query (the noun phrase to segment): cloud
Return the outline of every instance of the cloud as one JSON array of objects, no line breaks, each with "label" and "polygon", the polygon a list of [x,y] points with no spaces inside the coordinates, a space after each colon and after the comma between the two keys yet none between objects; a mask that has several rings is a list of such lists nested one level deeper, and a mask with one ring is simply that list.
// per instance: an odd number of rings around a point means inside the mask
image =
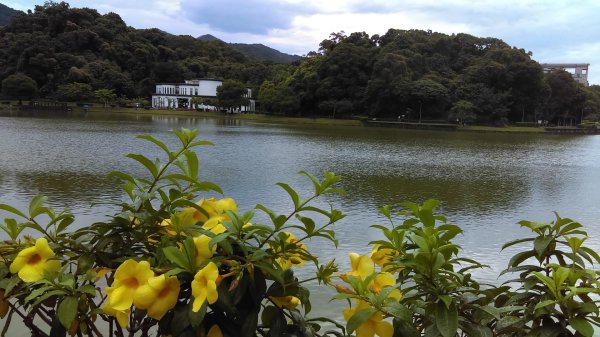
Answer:
[{"label": "cloud", "polygon": [[310,12],[310,8],[302,7],[298,4],[269,0],[245,0],[242,5],[239,1],[233,0],[216,0],[198,1],[188,0],[182,2],[182,12],[190,21],[198,23],[203,23],[216,30],[231,33],[268,34],[270,31],[280,29],[287,29],[295,16]]}]

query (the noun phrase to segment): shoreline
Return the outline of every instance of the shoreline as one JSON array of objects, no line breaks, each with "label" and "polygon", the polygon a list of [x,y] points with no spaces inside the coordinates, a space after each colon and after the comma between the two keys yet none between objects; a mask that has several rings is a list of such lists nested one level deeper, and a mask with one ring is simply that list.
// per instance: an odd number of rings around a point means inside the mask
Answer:
[{"label": "shoreline", "polygon": [[114,108],[92,107],[86,112],[81,108],[74,106],[71,112],[59,112],[55,115],[48,111],[22,113],[0,107],[0,116],[7,117],[27,116],[46,117],[99,117],[109,115],[156,116],[198,118],[219,118],[234,119],[266,123],[309,125],[334,126],[373,127],[419,130],[427,130],[461,132],[506,133],[521,133],[587,135],[600,134],[600,129],[572,127],[534,127],[512,126],[501,127],[478,125],[459,126],[454,124],[434,123],[424,123],[388,121],[368,121],[364,118],[344,119],[336,119],[320,117],[296,117],[262,114],[264,113],[231,114],[209,111],[179,110],[167,110],[124,108]]}]

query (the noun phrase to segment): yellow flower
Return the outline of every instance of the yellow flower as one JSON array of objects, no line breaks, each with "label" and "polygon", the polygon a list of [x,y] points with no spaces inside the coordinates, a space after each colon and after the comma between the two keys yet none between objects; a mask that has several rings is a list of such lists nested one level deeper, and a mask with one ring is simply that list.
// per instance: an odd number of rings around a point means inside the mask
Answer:
[{"label": "yellow flower", "polygon": [[4,318],[7,314],[9,310],[9,304],[8,300],[5,296],[5,291],[4,289],[0,289],[0,318]]},{"label": "yellow flower", "polygon": [[351,275],[363,279],[374,273],[374,262],[367,256],[362,256],[356,253],[349,253],[349,257],[351,262],[351,266],[352,270],[344,275]]},{"label": "yellow flower", "polygon": [[192,309],[195,313],[199,311],[205,301],[208,301],[209,304],[213,304],[218,299],[217,286],[216,281],[219,275],[217,265],[210,261],[204,268],[197,272],[192,283],[191,281],[192,293],[194,300]]},{"label": "yellow flower", "polygon": [[159,276],[148,279],[147,284],[140,286],[134,295],[134,305],[138,308],[147,310],[147,315],[156,320],[160,320],[166,313],[168,311],[174,307],[177,302],[180,289],[180,285],[176,276],[166,277],[164,274]]},{"label": "yellow flower", "polygon": [[[375,293],[378,293],[386,287],[393,287],[397,284],[393,274],[387,272],[383,272],[376,275],[374,279],[369,283],[369,289]],[[388,296],[397,300],[400,300],[402,296],[399,289],[393,289]]]},{"label": "yellow flower", "polygon": [[211,248],[210,249],[209,245],[211,239],[212,238],[206,235],[202,235],[194,238],[193,239],[195,247],[195,256],[196,266],[200,265],[204,262],[211,258],[216,251],[216,245]]},{"label": "yellow flower", "polygon": [[[356,337],[372,337],[376,335],[382,337],[392,337],[393,333],[393,326],[389,322],[383,321],[383,316],[381,312],[377,311],[366,321],[363,324],[356,328]],[[359,301],[357,306],[343,310],[343,313],[345,320],[349,320],[354,314],[361,310],[365,309],[370,308],[369,304],[363,301]]]},{"label": "yellow flower", "polygon": [[[275,259],[280,266],[283,270],[287,270],[293,266],[300,266],[304,265],[305,261],[304,257],[301,253],[293,252],[286,252],[281,255],[284,255]],[[292,244],[296,245],[299,250],[306,252],[308,247],[303,243],[299,242],[293,234],[289,232],[284,232],[287,236],[285,240],[286,244]]]},{"label": "yellow flower", "polygon": [[20,252],[10,266],[10,272],[14,274],[18,272],[19,277],[25,282],[35,282],[42,279],[45,271],[57,271],[60,269],[61,265],[60,261],[50,259],[56,255],[49,246],[47,240],[44,238],[39,238],[36,241],[34,246],[26,248]]},{"label": "yellow flower", "polygon": [[117,311],[124,311],[130,308],[133,303],[134,296],[135,294],[141,286],[146,284],[149,278],[154,276],[153,272],[150,268],[150,264],[146,261],[137,262],[131,259],[128,259],[117,268],[112,286],[107,288],[106,291],[108,295],[107,302],[107,306]]},{"label": "yellow flower", "polygon": [[[126,328],[128,325],[129,319],[131,312],[130,307],[125,310],[117,310],[110,306],[107,300],[103,308],[104,313],[108,315],[116,318],[118,323],[122,328]],[[107,294],[110,293],[107,288]]]},{"label": "yellow flower", "polygon": [[380,248],[381,245],[375,244],[371,253],[371,258],[375,264],[381,267],[383,271],[388,271],[393,268],[390,264],[393,258],[399,255],[397,251],[389,248]]},{"label": "yellow flower", "polygon": [[218,215],[220,216],[214,216],[210,218],[203,224],[202,228],[206,230],[208,230],[215,234],[220,234],[226,231],[226,229],[222,224],[223,221],[227,221],[228,219],[224,216]]},{"label": "yellow flower", "polygon": [[207,199],[203,199],[198,202],[198,204],[208,215],[208,217],[203,213],[196,210],[195,218],[199,221],[206,222],[210,218],[219,215],[223,215],[227,218],[224,220],[231,220],[224,213],[229,210],[230,211],[237,212],[237,206],[235,202],[232,198],[223,198],[218,200],[214,198]]},{"label": "yellow flower", "polygon": [[207,334],[207,337],[223,337],[223,334],[220,328],[217,324],[214,324],[209,330]]},{"label": "yellow flower", "polygon": [[279,297],[269,296],[269,297],[274,304],[279,308],[294,309],[301,303],[300,299],[294,296],[287,296]]}]

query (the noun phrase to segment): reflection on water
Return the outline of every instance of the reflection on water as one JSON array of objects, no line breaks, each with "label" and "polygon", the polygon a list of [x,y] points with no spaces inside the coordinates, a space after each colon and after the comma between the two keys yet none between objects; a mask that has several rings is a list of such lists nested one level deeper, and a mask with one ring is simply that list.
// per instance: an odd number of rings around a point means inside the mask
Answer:
[{"label": "reflection on water", "polygon": [[[274,184],[283,180],[307,195],[312,187],[297,171],[305,170],[318,175],[329,169],[343,177],[342,186],[348,193],[346,197],[331,196],[321,202],[332,202],[350,215],[336,226],[341,249],[319,244],[319,257],[336,259],[348,269],[348,251],[367,253],[367,241],[379,238],[377,232],[365,230],[369,225],[384,221],[375,210],[382,205],[408,200],[421,201],[431,197],[441,200],[443,212],[451,222],[459,224],[466,232],[459,239],[467,255],[490,265],[491,269],[479,272],[481,276],[492,282],[506,264],[508,252],[500,254],[501,244],[524,234],[516,223],[523,219],[551,221],[553,211],[583,222],[591,233],[589,243],[600,249],[600,227],[595,225],[600,213],[600,136],[561,136],[435,132],[370,128],[264,124],[229,118],[187,118],[140,115],[121,116],[108,115],[89,119],[47,118],[0,118],[0,202],[24,207],[32,196],[40,193],[49,196],[51,205],[71,209],[78,217],[77,226],[100,220],[115,210],[110,204],[122,196],[117,183],[105,176],[112,170],[122,170],[136,175],[144,174],[143,168],[123,156],[128,152],[144,153],[152,158],[162,154],[152,145],[135,138],[137,134],[151,134],[174,146],[178,143],[168,130],[182,127],[199,129],[202,138],[214,142],[215,146],[198,149],[201,162],[201,177],[219,184],[227,195],[237,199],[241,210],[251,209],[259,202],[278,210],[290,210],[291,204],[284,193]],[[90,209],[91,203],[100,203],[99,208]]]}]

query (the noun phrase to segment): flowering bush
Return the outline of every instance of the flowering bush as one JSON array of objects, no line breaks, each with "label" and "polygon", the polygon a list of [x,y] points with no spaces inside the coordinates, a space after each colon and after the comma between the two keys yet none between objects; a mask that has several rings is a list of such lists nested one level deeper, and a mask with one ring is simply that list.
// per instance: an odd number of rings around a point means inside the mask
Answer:
[{"label": "flowering bush", "polygon": [[[5,335],[13,317],[18,316],[34,336],[146,336],[153,334],[164,336],[346,336],[354,334],[358,337],[431,336],[593,336],[593,325],[600,325],[596,301],[598,290],[598,274],[584,264],[600,261],[599,254],[583,245],[586,235],[578,223],[559,217],[551,224],[521,222],[537,235],[506,244],[533,243],[533,248],[516,254],[505,272],[519,272],[519,277],[509,285],[495,286],[479,284],[468,271],[484,266],[475,261],[459,256],[460,247],[451,241],[461,230],[433,212],[438,202],[430,200],[422,204],[405,203],[402,211],[394,214],[391,207],[382,207],[381,212],[389,221],[389,227],[374,225],[382,234],[382,239],[373,242],[370,256],[349,253],[351,270],[340,272],[334,261],[321,262],[311,251],[310,239],[318,237],[338,245],[335,233],[330,227],[345,216],[339,209],[316,207],[315,200],[326,194],[343,192],[335,186],[340,177],[326,172],[322,181],[302,171],[314,188],[312,195],[302,197],[286,183],[277,184],[290,196],[292,211],[283,215],[259,203],[252,211],[239,212],[233,198],[200,198],[204,192],[222,192],[217,185],[199,179],[199,162],[194,148],[211,144],[196,140],[196,130],[173,131],[182,146],[172,151],[161,141],[150,136],[139,136],[164,151],[164,160],[152,160],[141,154],[128,154],[148,171],[147,177],[136,178],[122,172],[110,173],[121,181],[129,200],[120,204],[120,211],[108,220],[70,231],[74,216],[67,211],[57,212],[45,206],[45,197],[34,197],[26,212],[0,203],[0,209],[11,214],[0,226],[10,239],[0,243],[0,315],[6,322],[1,334]],[[310,291],[305,285],[313,279],[338,291],[334,299],[347,301],[350,306],[343,311],[345,326],[327,317],[309,318],[311,310]],[[294,269],[312,263],[317,271],[314,278],[299,281]],[[268,223],[254,221],[254,210],[265,213]],[[526,265],[532,258],[538,264]],[[396,225],[396,215],[403,219]]]}]

